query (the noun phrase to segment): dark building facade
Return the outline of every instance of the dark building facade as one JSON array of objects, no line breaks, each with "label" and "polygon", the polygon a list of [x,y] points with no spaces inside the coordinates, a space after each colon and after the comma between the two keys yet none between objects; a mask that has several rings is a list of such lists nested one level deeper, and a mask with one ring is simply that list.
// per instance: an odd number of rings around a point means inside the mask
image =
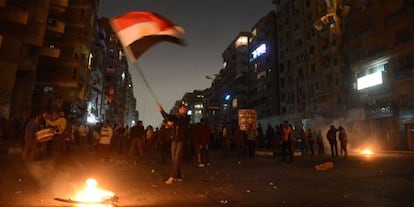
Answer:
[{"label": "dark building facade", "polygon": [[249,83],[248,108],[255,109],[260,122],[267,123],[275,120],[280,114],[280,92],[279,71],[278,64],[279,60],[278,53],[277,23],[276,14],[274,11],[270,11],[267,15],[261,18],[251,30],[251,36],[249,40],[248,60],[249,70]]},{"label": "dark building facade", "polygon": [[0,97],[1,137],[18,140],[22,139],[24,123],[31,115],[46,112],[53,113],[64,111],[72,120],[93,123],[102,121],[106,118],[112,119],[113,123],[130,125],[137,120],[136,101],[132,94],[132,83],[125,55],[106,19],[98,21],[96,13],[99,1],[95,0],[42,0],[36,1],[13,0],[9,1],[0,1],[0,80],[4,83],[0,87],[2,93]]}]

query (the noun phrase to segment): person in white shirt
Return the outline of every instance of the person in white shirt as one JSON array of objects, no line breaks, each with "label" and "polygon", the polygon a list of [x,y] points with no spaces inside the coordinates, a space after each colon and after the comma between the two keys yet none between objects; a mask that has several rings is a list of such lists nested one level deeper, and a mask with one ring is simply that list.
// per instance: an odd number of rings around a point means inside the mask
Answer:
[{"label": "person in white shirt", "polygon": [[67,120],[65,117],[65,113],[62,111],[58,113],[58,118],[54,120],[50,119],[50,117],[45,117],[46,126],[48,127],[52,127],[55,129],[55,133],[54,137],[52,141],[53,147],[52,146],[54,158],[59,158],[69,147],[67,146],[66,139],[70,138],[71,134],[69,131],[68,125],[69,125]]},{"label": "person in white shirt", "polygon": [[100,137],[98,149],[99,155],[101,160],[105,160],[109,159],[110,151],[110,145],[113,134],[113,130],[108,121],[106,120],[103,124],[103,125],[100,131]]}]

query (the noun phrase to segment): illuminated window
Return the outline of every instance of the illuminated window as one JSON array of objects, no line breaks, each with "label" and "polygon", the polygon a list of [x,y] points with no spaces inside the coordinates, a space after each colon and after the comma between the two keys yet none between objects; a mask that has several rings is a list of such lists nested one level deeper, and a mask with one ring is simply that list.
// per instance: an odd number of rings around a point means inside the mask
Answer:
[{"label": "illuminated window", "polygon": [[203,108],[203,104],[196,104],[195,103],[194,108],[198,109],[202,109]]},{"label": "illuminated window", "polygon": [[43,89],[43,90],[45,94],[53,91],[53,87],[45,86]]},{"label": "illuminated window", "polygon": [[232,103],[232,107],[235,108],[239,107],[238,106],[238,99],[236,98],[234,99],[233,99]]},{"label": "illuminated window", "polygon": [[252,35],[255,36],[257,35],[257,29],[256,28],[252,30]]},{"label": "illuminated window", "polygon": [[236,48],[242,46],[247,46],[248,42],[248,37],[246,36],[240,36],[235,43]]},{"label": "illuminated window", "polygon": [[223,68],[226,68],[227,64],[227,62],[223,62]]},{"label": "illuminated window", "polygon": [[266,78],[266,71],[263,71],[257,74],[257,80],[259,80],[263,78]]},{"label": "illuminated window", "polygon": [[223,110],[225,110],[229,109],[228,103],[224,103],[223,106]]}]

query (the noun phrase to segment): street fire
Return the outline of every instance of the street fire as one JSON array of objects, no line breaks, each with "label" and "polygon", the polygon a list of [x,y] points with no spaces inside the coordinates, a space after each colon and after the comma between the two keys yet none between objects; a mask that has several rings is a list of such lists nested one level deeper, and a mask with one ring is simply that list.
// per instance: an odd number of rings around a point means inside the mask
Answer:
[{"label": "street fire", "polygon": [[361,154],[366,156],[370,156],[374,154],[374,152],[370,149],[364,149],[360,151]]},{"label": "street fire", "polygon": [[91,178],[90,178],[86,180],[86,184],[85,187],[72,198],[67,199],[55,198],[55,200],[63,202],[71,203],[77,206],[82,207],[114,207],[118,206],[115,204],[118,200],[118,198],[113,192],[105,190],[98,188],[98,184],[96,180]]}]

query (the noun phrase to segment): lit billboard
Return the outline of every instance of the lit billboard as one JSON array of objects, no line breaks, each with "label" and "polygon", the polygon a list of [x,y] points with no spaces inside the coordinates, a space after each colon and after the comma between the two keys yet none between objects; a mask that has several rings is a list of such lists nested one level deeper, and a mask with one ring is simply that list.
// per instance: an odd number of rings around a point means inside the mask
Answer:
[{"label": "lit billboard", "polygon": [[364,76],[357,78],[357,90],[360,90],[368,88],[374,86],[379,85],[383,83],[382,71],[377,71],[377,72]]}]

